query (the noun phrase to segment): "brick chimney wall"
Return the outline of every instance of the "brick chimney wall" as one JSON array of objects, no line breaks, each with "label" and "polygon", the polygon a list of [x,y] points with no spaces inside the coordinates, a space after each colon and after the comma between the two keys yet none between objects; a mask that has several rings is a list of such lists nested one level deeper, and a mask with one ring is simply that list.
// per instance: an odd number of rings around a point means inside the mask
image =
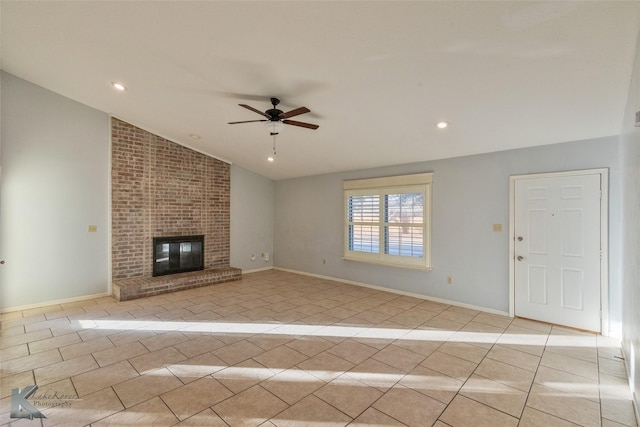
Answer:
[{"label": "brick chimney wall", "polygon": [[172,142],[112,117],[112,281],[140,277],[150,277],[152,273],[152,238],[162,236],[205,235],[205,268],[230,267],[230,165]]}]

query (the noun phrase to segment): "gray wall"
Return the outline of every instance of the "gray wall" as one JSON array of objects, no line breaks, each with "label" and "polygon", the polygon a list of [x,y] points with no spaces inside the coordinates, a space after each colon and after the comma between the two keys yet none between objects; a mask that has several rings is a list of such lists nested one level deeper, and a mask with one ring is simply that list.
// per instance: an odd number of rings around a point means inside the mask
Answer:
[{"label": "gray wall", "polygon": [[[623,343],[630,380],[631,389],[634,393],[635,405],[640,407],[640,398],[636,391],[640,389],[640,332],[640,158],[640,127],[634,127],[635,112],[640,111],[640,52],[637,51],[623,124],[621,136],[621,154],[623,199],[622,224],[624,231],[622,242],[622,277],[624,304],[623,329]],[[640,34],[636,46],[640,47]]]},{"label": "gray wall", "polygon": [[[30,305],[53,300],[66,299],[107,292],[109,277],[108,258],[109,120],[108,115],[34,85],[3,72],[1,76],[1,132],[0,255],[6,262],[0,269],[0,304],[2,308]],[[88,233],[88,225],[97,225],[97,232]]]},{"label": "gray wall", "polygon": [[[509,308],[509,284],[508,271],[509,175],[606,167],[610,169],[610,197],[611,241],[619,243],[620,179],[617,137],[604,138],[405,165],[277,181],[275,188],[275,266],[283,268],[380,286],[506,312]],[[343,180],[415,173],[433,172],[432,260],[433,270],[429,272],[367,264],[342,260],[343,236]],[[619,268],[611,268],[611,313],[614,323],[619,323],[621,299],[618,284]],[[609,253],[612,259],[619,259],[619,248],[614,246]],[[503,233],[493,233],[492,224],[503,224]],[[447,276],[452,276],[453,284],[447,285]]]},{"label": "gray wall", "polygon": [[[271,180],[234,165],[231,165],[231,264],[234,267],[240,268],[245,272],[273,267],[273,245],[274,239],[273,235],[274,213],[274,182]],[[261,255],[267,251],[270,255],[266,261]],[[255,260],[251,260],[252,255],[255,256]]]}]

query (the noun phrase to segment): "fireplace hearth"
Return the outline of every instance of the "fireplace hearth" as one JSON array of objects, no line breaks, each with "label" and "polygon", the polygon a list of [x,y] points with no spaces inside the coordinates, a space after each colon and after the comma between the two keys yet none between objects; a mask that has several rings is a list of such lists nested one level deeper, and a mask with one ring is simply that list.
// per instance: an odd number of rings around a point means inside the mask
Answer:
[{"label": "fireplace hearth", "polygon": [[152,276],[159,276],[187,272],[200,270],[204,270],[204,235],[198,235],[194,236],[153,237],[153,267]]}]

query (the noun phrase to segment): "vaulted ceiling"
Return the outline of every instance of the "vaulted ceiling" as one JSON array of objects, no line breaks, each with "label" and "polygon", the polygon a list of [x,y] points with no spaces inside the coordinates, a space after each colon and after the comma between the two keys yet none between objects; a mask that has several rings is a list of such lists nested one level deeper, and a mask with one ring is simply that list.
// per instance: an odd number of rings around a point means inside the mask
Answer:
[{"label": "vaulted ceiling", "polygon": [[[603,1],[578,2],[390,1],[306,1],[36,2],[1,1],[1,68],[5,71],[185,145],[273,179],[278,179],[451,157],[614,135],[620,132],[640,24],[640,3]],[[277,154],[275,163],[266,162],[274,141],[262,123],[228,125],[229,121],[258,120],[263,117],[237,105],[243,103],[262,111],[269,109],[269,97],[279,96],[283,111],[306,105],[312,112],[291,118],[320,125],[316,131],[287,125],[276,138]],[[128,89],[121,94],[110,87],[113,81],[123,82]],[[442,119],[451,123],[449,129],[439,130],[434,124]]]}]

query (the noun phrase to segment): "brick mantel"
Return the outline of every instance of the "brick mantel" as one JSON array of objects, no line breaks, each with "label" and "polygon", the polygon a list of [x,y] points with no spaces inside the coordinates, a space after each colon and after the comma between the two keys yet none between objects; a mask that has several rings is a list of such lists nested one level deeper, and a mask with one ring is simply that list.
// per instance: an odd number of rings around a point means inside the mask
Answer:
[{"label": "brick mantel", "polygon": [[196,235],[205,234],[205,269],[230,267],[230,165],[172,142],[122,121],[112,117],[112,281],[152,276],[152,238],[162,236]]}]

